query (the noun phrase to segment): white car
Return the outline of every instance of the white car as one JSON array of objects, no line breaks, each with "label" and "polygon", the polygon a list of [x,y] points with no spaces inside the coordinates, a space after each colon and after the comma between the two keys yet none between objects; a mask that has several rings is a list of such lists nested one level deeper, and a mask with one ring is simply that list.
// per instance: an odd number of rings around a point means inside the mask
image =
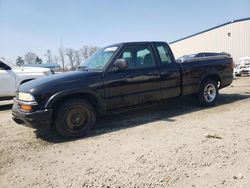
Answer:
[{"label": "white car", "polygon": [[19,85],[23,83],[40,77],[52,74],[51,70],[49,68],[25,67],[20,67],[13,64],[3,59],[0,59],[0,99],[10,98],[14,96],[17,89],[18,89]]},{"label": "white car", "polygon": [[241,74],[250,75],[250,57],[244,57],[239,59],[240,63],[236,66],[234,74],[236,75],[234,76],[239,76],[243,75]]}]

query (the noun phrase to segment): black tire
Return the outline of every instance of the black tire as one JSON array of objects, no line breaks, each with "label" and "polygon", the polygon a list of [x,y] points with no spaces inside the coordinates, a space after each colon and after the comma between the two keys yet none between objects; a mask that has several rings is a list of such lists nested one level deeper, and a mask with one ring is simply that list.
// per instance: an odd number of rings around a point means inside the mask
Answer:
[{"label": "black tire", "polygon": [[241,77],[241,74],[235,74],[236,77]]},{"label": "black tire", "polygon": [[57,132],[58,131],[63,137],[68,138],[72,138],[84,136],[87,134],[94,125],[96,120],[96,116],[95,111],[91,104],[88,102],[82,99],[70,99],[62,104],[59,109],[56,115],[56,120],[55,120]]},{"label": "black tire", "polygon": [[202,106],[211,106],[215,104],[218,96],[218,83],[216,81],[209,79],[202,81],[198,95],[199,103]]}]

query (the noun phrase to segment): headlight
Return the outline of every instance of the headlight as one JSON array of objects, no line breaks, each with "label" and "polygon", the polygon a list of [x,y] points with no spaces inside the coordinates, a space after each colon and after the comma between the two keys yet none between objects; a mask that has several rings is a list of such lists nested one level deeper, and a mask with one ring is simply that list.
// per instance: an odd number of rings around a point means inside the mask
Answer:
[{"label": "headlight", "polygon": [[35,101],[35,100],[34,96],[29,93],[26,93],[21,92],[17,93],[17,99],[23,101],[31,102]]}]

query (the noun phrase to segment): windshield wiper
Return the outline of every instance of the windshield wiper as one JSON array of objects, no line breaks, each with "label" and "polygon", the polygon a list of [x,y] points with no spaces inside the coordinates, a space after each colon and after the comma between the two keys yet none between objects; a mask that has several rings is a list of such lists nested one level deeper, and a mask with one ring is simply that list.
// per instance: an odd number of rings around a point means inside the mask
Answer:
[{"label": "windshield wiper", "polygon": [[83,70],[88,71],[88,68],[86,66],[82,65],[83,66],[80,66],[76,69],[79,70]]}]

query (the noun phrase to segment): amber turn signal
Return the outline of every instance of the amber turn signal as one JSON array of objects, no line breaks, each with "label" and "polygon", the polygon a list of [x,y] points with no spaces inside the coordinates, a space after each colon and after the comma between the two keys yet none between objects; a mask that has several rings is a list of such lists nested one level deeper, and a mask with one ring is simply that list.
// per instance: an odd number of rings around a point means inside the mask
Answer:
[{"label": "amber turn signal", "polygon": [[23,110],[30,111],[32,110],[32,106],[28,105],[22,105],[19,107]]}]

